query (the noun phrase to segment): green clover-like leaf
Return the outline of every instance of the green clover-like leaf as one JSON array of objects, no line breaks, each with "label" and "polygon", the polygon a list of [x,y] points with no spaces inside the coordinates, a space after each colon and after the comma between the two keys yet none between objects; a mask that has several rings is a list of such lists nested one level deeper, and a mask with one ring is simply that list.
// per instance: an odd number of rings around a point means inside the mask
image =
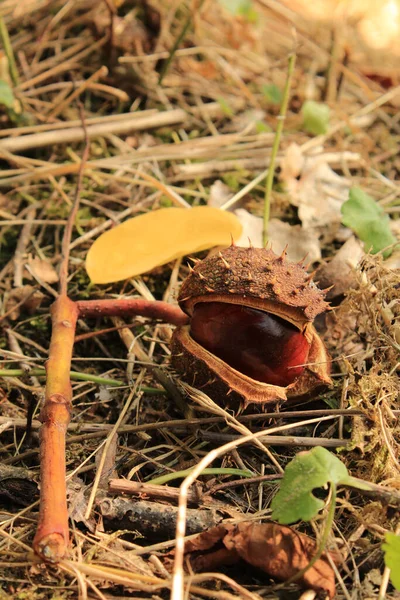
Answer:
[{"label": "green clover-like leaf", "polygon": [[310,100],[306,100],[302,106],[301,110],[303,117],[303,126],[306,131],[312,134],[317,135],[325,134],[328,130],[330,114],[330,109],[326,104],[317,102]]},{"label": "green clover-like leaf", "polygon": [[228,11],[232,14],[236,16],[241,16],[245,18],[250,22],[255,23],[258,21],[258,14],[254,8],[252,0],[218,0],[220,5],[221,5]]},{"label": "green clover-like leaf", "polygon": [[272,512],[272,519],[277,521],[281,524],[290,524],[299,520],[310,521],[323,508],[324,502],[313,495],[312,490],[326,486],[328,483],[345,484],[349,478],[346,466],[333,454],[321,447],[317,447],[309,451],[299,453],[286,467],[279,491],[273,499],[271,504]]},{"label": "green clover-like leaf", "polygon": [[[375,200],[370,196],[357,187],[350,188],[349,199],[341,206],[342,218],[342,223],[353,230],[360,239],[364,242],[366,251],[370,250],[374,254],[396,242],[396,239],[391,232],[390,227],[390,220],[388,216]],[[383,253],[385,258],[390,255],[391,251],[389,250]]]},{"label": "green clover-like leaf", "polygon": [[262,92],[264,96],[270,103],[280,105],[282,101],[283,96],[282,92],[279,87],[274,84],[266,84],[262,86]]},{"label": "green clover-like leaf", "polygon": [[400,590],[400,535],[389,532],[385,536],[386,541],[382,546],[385,556],[385,565],[391,569],[390,578],[391,581],[396,590]]}]

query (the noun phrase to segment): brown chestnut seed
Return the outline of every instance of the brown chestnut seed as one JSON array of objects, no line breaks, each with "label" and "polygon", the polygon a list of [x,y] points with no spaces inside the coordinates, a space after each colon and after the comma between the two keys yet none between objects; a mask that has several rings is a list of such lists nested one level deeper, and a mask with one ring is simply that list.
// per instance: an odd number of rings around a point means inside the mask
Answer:
[{"label": "brown chestnut seed", "polygon": [[175,329],[172,341],[172,364],[187,382],[203,390],[216,400],[221,402],[228,395],[235,397],[245,406],[251,402],[266,403],[306,395],[319,386],[329,384],[330,361],[324,346],[312,324],[314,317],[328,308],[323,292],[317,288],[301,264],[287,263],[284,253],[279,257],[269,249],[231,247],[198,263],[182,284],[178,300],[181,307],[191,318],[191,325]]},{"label": "brown chestnut seed", "polygon": [[190,336],[207,350],[221,359],[238,371],[254,379],[262,382],[285,387],[293,382],[304,370],[304,364],[307,360],[310,346],[303,334],[292,324],[276,316],[243,306],[217,302],[195,304],[190,327]]}]

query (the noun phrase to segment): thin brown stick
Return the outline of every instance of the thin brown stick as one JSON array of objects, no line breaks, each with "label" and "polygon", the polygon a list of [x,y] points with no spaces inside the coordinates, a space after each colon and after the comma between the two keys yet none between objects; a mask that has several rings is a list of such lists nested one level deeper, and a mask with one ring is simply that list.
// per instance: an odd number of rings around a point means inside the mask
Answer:
[{"label": "thin brown stick", "polygon": [[62,244],[62,260],[60,268],[60,288],[59,286],[60,295],[67,295],[67,288],[68,268],[72,231],[79,206],[80,195],[82,186],[83,174],[86,162],[87,162],[89,153],[89,139],[84,117],[83,109],[80,105],[80,112],[85,139],[85,147],[83,153],[78,175],[78,179],[74,201],[65,229]]},{"label": "thin brown stick", "polygon": [[[179,499],[179,488],[163,485],[155,485],[148,483],[134,481],[123,479],[110,479],[108,483],[108,488],[110,493],[119,494],[125,494],[137,496],[143,499],[159,499],[171,502],[177,503]],[[188,495],[188,503],[199,505],[202,496],[195,490],[189,490]]]},{"label": "thin brown stick", "polygon": [[228,481],[214,486],[209,489],[207,493],[211,495],[218,491],[221,491],[227,489],[249,484],[259,483],[271,481],[272,482],[283,478],[283,474],[278,474],[266,475],[246,478],[232,481]]},{"label": "thin brown stick", "polygon": [[[239,422],[247,422],[255,420],[282,419],[288,418],[292,419],[300,417],[315,416],[361,416],[369,420],[367,416],[361,410],[355,409],[319,409],[313,411],[308,410],[285,412],[269,412],[237,416]],[[227,420],[222,416],[188,419],[177,419],[166,421],[147,423],[140,425],[128,425],[119,431],[130,432],[147,431],[148,429],[167,428],[171,426],[175,427],[207,425],[219,423],[223,423]],[[112,428],[112,425],[101,423],[71,423],[67,429],[73,431],[77,429],[84,432],[94,431],[98,431],[100,435],[106,435],[104,432]],[[4,422],[12,421],[12,426],[18,428],[25,427],[26,423],[25,419],[21,418],[12,418],[0,416],[0,427]],[[40,427],[39,421],[35,420],[32,423],[32,428],[36,429]],[[400,416],[400,411],[396,410],[392,413],[397,416]],[[4,349],[1,354],[6,355]],[[20,358],[25,358],[22,354]]]},{"label": "thin brown stick", "polygon": [[[77,335],[75,338],[75,342],[85,341],[86,340],[99,337],[99,336],[104,335],[111,332],[119,331],[122,329],[131,329],[137,327],[137,323],[129,323],[131,324],[126,324],[119,326],[104,328],[100,330],[90,331],[84,334]],[[0,319],[1,321],[1,316]]]},{"label": "thin brown stick", "polygon": [[106,77],[108,73],[108,69],[104,66],[101,67],[86,80],[85,80],[66,98],[59,104],[55,106],[48,116],[48,120],[56,118],[65,108],[71,104],[73,100],[79,96],[83,91],[85,91],[90,84],[100,78]]},{"label": "thin brown stick", "polygon": [[[113,498],[106,496],[98,499],[96,508],[106,520],[109,527],[119,530],[133,530],[138,532],[146,538],[161,539],[172,539],[175,531],[178,511],[177,507],[165,502],[148,501],[144,499],[116,497]],[[216,509],[188,508],[186,525],[188,535],[203,532],[217,525],[223,520],[223,513]]]},{"label": "thin brown stick", "polygon": [[[169,111],[161,112],[155,115],[140,117],[130,115],[124,120],[98,124],[88,127],[88,134],[90,138],[98,137],[112,133],[116,134],[120,134],[165,126],[171,126],[184,123],[188,118],[187,113],[182,109],[174,109]],[[71,127],[63,130],[57,130],[5,139],[0,141],[0,150],[8,150],[12,152],[21,152],[31,148],[35,148],[54,145],[63,143],[63,144],[81,141],[85,139],[83,132],[81,127]]]},{"label": "thin brown stick", "polygon": [[[325,438],[298,436],[272,436],[268,435],[268,431],[266,431],[265,439],[261,438],[261,440],[264,444],[274,446],[303,447],[311,447],[320,446],[328,448],[346,447],[351,441],[347,439],[329,438]],[[199,437],[204,440],[217,443],[223,443],[242,438],[240,436],[224,433],[203,431],[199,435]]]},{"label": "thin brown stick", "polygon": [[31,290],[26,296],[23,296],[21,300],[16,304],[11,306],[12,307],[8,310],[2,315],[0,315],[0,323],[8,317],[15,311],[16,311],[30,299],[37,291],[33,286]]},{"label": "thin brown stick", "polygon": [[23,285],[23,257],[30,239],[32,227],[36,214],[36,208],[32,205],[27,211],[25,223],[20,234],[14,256],[14,287],[20,287]]}]

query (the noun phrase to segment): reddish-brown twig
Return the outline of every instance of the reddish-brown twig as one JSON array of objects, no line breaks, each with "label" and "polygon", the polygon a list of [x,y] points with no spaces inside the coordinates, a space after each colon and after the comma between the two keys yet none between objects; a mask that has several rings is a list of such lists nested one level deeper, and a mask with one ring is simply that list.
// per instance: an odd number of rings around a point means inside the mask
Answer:
[{"label": "reddish-brown twig", "polygon": [[57,563],[66,553],[69,538],[68,527],[68,515],[66,499],[65,460],[65,441],[66,431],[70,418],[72,395],[70,379],[70,370],[78,311],[76,305],[67,297],[67,285],[69,250],[74,221],[78,210],[84,167],[88,157],[89,146],[82,108],[81,117],[86,137],[86,143],[80,167],[74,202],[64,233],[62,248],[63,257],[60,269],[60,295],[51,307],[52,329],[49,356],[46,366],[47,375],[45,399],[40,417],[42,424],[40,436],[41,481],[40,488],[40,509],[38,525],[33,544],[35,552],[45,560]]},{"label": "reddish-brown twig", "polygon": [[80,301],[76,302],[80,317],[97,317],[114,316],[142,316],[153,319],[158,319],[176,325],[186,325],[189,321],[188,316],[177,306],[172,305],[162,301],[151,301],[139,298],[125,299],[96,300]]}]

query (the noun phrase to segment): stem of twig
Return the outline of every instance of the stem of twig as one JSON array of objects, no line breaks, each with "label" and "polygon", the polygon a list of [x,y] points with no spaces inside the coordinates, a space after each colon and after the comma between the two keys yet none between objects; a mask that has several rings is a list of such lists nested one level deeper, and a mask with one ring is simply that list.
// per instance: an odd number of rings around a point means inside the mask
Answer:
[{"label": "stem of twig", "polygon": [[[161,68],[159,76],[158,85],[161,85],[175,54],[179,47],[179,46],[185,37],[188,30],[190,26],[193,22],[193,15],[191,10],[184,24],[171,49],[168,57],[163,64]],[[202,7],[204,0],[200,0],[198,7],[195,9],[198,14]]]},{"label": "stem of twig", "polygon": [[296,54],[293,52],[289,57],[288,66],[288,70],[282,102],[278,118],[278,122],[271,154],[270,163],[266,181],[264,209],[263,226],[263,243],[265,247],[268,240],[268,228],[270,213],[270,207],[272,188],[275,169],[275,164],[279,147],[280,141],[289,101],[291,82],[296,60]]},{"label": "stem of twig", "polygon": [[40,459],[41,464],[40,505],[39,521],[33,544],[35,552],[45,560],[51,562],[57,562],[65,556],[68,543],[68,515],[66,499],[65,435],[70,418],[70,408],[72,397],[72,391],[69,377],[76,323],[78,314],[75,303],[62,294],[51,307],[52,319],[52,333],[49,357],[46,366],[47,376],[45,401],[40,418],[43,424],[40,431]]},{"label": "stem of twig", "polygon": [[88,158],[90,146],[82,107],[80,106],[80,112],[85,138],[85,147],[83,153],[78,175],[78,179],[74,201],[65,229],[62,244],[62,259],[59,276],[60,278],[60,295],[67,295],[68,267],[72,232],[76,216],[78,211],[84,170]]},{"label": "stem of twig", "polygon": [[70,413],[72,398],[72,389],[70,379],[70,372],[76,325],[78,317],[77,305],[67,297],[67,285],[69,254],[72,230],[78,208],[84,168],[88,156],[89,146],[84,119],[83,109],[80,108],[86,143],[80,167],[74,202],[64,233],[62,245],[62,261],[60,269],[60,295],[51,307],[52,329],[49,356],[46,366],[47,377],[45,399],[40,418],[43,424],[40,431],[40,468],[41,472],[39,521],[33,544],[34,551],[44,560],[55,563],[60,561],[66,554],[69,537],[66,495],[65,437],[70,418]]}]

